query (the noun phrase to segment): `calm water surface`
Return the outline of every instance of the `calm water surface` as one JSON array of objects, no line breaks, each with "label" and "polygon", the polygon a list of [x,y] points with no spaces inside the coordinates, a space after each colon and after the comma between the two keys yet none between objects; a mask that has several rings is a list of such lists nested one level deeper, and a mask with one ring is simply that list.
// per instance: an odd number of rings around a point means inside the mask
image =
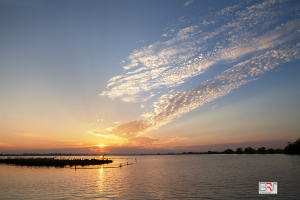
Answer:
[{"label": "calm water surface", "polygon": [[[107,156],[114,159],[114,163],[101,166],[88,166],[83,169],[65,168],[41,167],[24,167],[8,165],[0,165],[0,199],[104,199],[218,199],[247,198],[252,199],[256,198],[271,199],[300,199],[300,156],[276,155],[155,155],[151,156]],[[278,182],[278,195],[258,195],[258,182],[267,182]],[[119,164],[128,164],[133,164],[119,168]]]}]

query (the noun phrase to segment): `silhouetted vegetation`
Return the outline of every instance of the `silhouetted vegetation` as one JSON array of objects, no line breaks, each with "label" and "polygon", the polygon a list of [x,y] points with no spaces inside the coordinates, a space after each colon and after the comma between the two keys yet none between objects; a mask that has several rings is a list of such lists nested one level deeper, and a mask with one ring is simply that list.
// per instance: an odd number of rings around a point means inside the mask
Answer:
[{"label": "silhouetted vegetation", "polygon": [[281,149],[277,149],[275,150],[271,148],[267,149],[264,147],[259,148],[256,150],[250,147],[245,148],[244,152],[243,149],[240,147],[235,150],[237,151],[230,150],[232,149],[227,149],[223,152],[219,152],[225,154],[279,154],[283,153],[283,150]]},{"label": "silhouetted vegetation", "polygon": [[65,159],[45,158],[7,158],[5,159],[0,159],[0,163],[9,164],[19,165],[24,166],[46,166],[63,167],[67,165],[71,166],[76,165],[74,166],[79,165],[83,166],[88,165],[98,165],[112,163],[112,160],[107,160],[109,159],[104,160],[96,159]]},{"label": "silhouetted vegetation", "polygon": [[235,152],[231,149],[227,149],[223,152],[226,154],[233,154]]},{"label": "silhouetted vegetation", "polygon": [[244,153],[247,154],[254,154],[255,153],[255,149],[251,148],[252,147],[247,147],[246,149],[245,147]]},{"label": "silhouetted vegetation", "polygon": [[243,149],[240,147],[236,149],[236,153],[238,154],[242,154],[243,153]]},{"label": "silhouetted vegetation", "polygon": [[271,148],[270,148],[265,151],[269,154],[274,154],[275,152],[275,150]]},{"label": "silhouetted vegetation", "polygon": [[[243,152],[243,148],[240,147],[235,150],[237,151],[235,151],[231,149],[227,149],[221,152],[217,151],[198,152],[182,152],[182,154],[282,154],[283,152],[283,150],[281,149],[275,149],[275,150],[271,148],[267,149],[264,147],[259,148],[256,150],[251,147],[247,147]],[[161,155],[163,155],[162,153]]]},{"label": "silhouetted vegetation", "polygon": [[[244,149],[240,147],[235,150],[237,151],[235,151],[231,149],[227,149],[223,151],[218,151],[196,152],[192,152],[172,153],[168,153],[146,154],[109,154],[112,155],[177,155],[184,154],[182,155],[189,154],[283,154],[281,153],[290,154],[300,154],[300,140],[299,138],[296,142],[292,143],[289,142],[287,148],[286,146],[284,150],[280,149],[274,149],[270,148],[266,149],[266,147],[261,147],[256,150],[251,147],[248,147]],[[94,165],[94,163],[99,164],[103,164],[101,159],[99,163],[93,159],[89,162],[88,159],[81,160],[83,159],[77,159],[77,161],[71,160],[67,160],[63,161],[62,159],[57,159],[61,161],[52,161],[54,162],[46,161],[50,163],[54,163],[58,162],[62,164],[57,164],[58,166],[63,165],[61,166],[70,165],[82,165],[81,163],[88,163],[83,165]],[[32,156],[56,156],[54,157],[59,156],[57,157],[64,156],[72,156],[99,155],[97,154],[62,154],[58,153],[52,154],[30,154],[27,153],[23,154],[18,154],[20,155],[14,154],[0,154],[0,156],[10,156],[14,157],[21,156],[22,158]],[[47,166],[48,164],[42,165],[44,164],[37,164],[37,166]],[[3,159],[0,159],[0,163],[4,163]],[[51,164],[48,166],[56,166],[56,164]],[[41,161],[35,161],[38,163],[44,163]],[[46,158],[50,160],[55,158]],[[108,162],[104,161],[104,163],[109,163],[109,160]],[[42,159],[40,158],[33,158],[36,159]],[[34,165],[36,164],[31,164]]]},{"label": "silhouetted vegetation", "polygon": [[265,154],[266,152],[266,148],[264,147],[260,147],[262,148],[258,148],[257,152],[260,154]]},{"label": "silhouetted vegetation", "polygon": [[284,153],[287,154],[299,154],[300,156],[300,140],[299,138],[296,142],[292,143],[290,143],[289,141],[288,146],[287,145],[284,149]]}]

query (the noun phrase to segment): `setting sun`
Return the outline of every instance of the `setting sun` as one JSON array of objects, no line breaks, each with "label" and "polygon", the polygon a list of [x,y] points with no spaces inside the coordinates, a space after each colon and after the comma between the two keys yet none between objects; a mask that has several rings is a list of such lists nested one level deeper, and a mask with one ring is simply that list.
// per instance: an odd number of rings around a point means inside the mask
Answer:
[{"label": "setting sun", "polygon": [[108,145],[99,144],[101,145],[94,145],[96,146],[103,147]]}]

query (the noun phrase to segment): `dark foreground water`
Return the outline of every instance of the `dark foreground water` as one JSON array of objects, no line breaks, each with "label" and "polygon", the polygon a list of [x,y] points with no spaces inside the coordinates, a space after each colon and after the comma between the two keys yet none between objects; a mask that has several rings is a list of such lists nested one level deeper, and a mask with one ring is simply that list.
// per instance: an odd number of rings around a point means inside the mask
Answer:
[{"label": "dark foreground water", "polygon": [[[0,199],[104,199],[231,199],[235,198],[242,199],[252,199],[256,198],[271,199],[300,199],[300,156],[278,155],[157,155],[153,156],[107,156],[114,159],[114,163],[102,166],[89,166],[84,169],[64,168],[42,167],[24,167],[8,165],[0,165]],[[278,182],[278,194],[274,195],[258,194],[258,182]],[[127,164],[133,163],[134,164],[118,168],[120,163]]]}]

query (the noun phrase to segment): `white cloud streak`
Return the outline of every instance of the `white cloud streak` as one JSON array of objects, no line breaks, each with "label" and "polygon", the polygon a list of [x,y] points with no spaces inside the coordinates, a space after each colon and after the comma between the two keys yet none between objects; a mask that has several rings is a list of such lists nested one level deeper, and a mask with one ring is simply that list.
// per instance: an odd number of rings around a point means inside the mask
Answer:
[{"label": "white cloud streak", "polygon": [[[161,90],[181,85],[190,78],[202,74],[217,64],[222,63],[233,66],[215,77],[204,82],[192,90],[180,92],[174,90],[161,96],[153,105],[152,109],[141,115],[141,119],[110,128],[108,132],[100,132],[100,136],[106,135],[127,138],[137,137],[148,131],[155,129],[190,111],[227,94],[243,85],[259,78],[264,74],[277,66],[290,61],[300,59],[299,52],[300,46],[299,39],[300,25],[299,14],[294,13],[292,18],[283,22],[282,19],[291,13],[298,12],[300,4],[284,4],[285,1],[278,1],[274,0],[252,5],[243,9],[241,4],[226,8],[216,13],[216,18],[201,18],[200,22],[180,29],[169,39],[163,42],[159,41],[151,45],[135,51],[128,57],[129,63],[123,67],[128,73],[110,78],[107,85],[108,90],[100,94],[112,98],[120,98],[126,102],[146,101],[157,94],[152,90],[157,89]],[[221,20],[227,21],[221,25],[214,26]],[[169,33],[177,30],[173,27]],[[145,97],[144,92],[150,92]],[[228,20],[226,16],[232,16]]]},{"label": "white cloud streak", "polygon": [[[281,5],[279,1],[275,7],[273,1],[268,1],[251,6],[243,10],[235,12],[237,8],[242,7],[238,5],[223,9],[217,13],[216,21],[231,12],[235,13],[236,17],[228,22],[210,31],[203,31],[209,23],[212,27],[211,19],[202,20],[200,23],[194,25],[179,29],[175,35],[168,40],[163,42],[157,42],[151,45],[135,51],[128,57],[129,64],[124,66],[127,73],[123,75],[115,76],[109,80],[107,86],[108,90],[101,93],[102,96],[107,96],[110,98],[120,98],[126,102],[131,102],[146,101],[156,94],[152,91],[155,89],[161,90],[178,86],[186,82],[189,78],[197,76],[205,72],[213,66],[219,63],[231,63],[243,58],[244,56],[254,54],[260,51],[271,49],[286,42],[292,38],[290,37],[283,38],[299,29],[299,19],[290,22],[286,22],[283,26],[279,24],[271,30],[262,27],[267,25],[271,26],[277,18],[286,14],[286,13],[279,10]],[[148,95],[151,90],[153,95]]]},{"label": "white cloud streak", "polygon": [[99,135],[105,137],[108,135],[116,136],[126,138],[137,137],[148,131],[156,129],[163,125],[168,123],[177,118],[205,104],[228,94],[234,89],[238,88],[245,84],[257,79],[267,72],[274,69],[278,65],[295,60],[300,59],[300,43],[293,45],[283,45],[281,49],[266,51],[265,53],[247,60],[236,65],[213,78],[204,82],[195,88],[189,91],[177,92],[173,91],[160,97],[158,101],[153,104],[153,112],[150,112],[143,116],[143,120],[134,121],[114,127],[108,132],[104,132]]},{"label": "white cloud streak", "polygon": [[154,105],[155,108],[152,116],[147,118],[153,126],[159,126],[168,123],[173,119],[180,116],[205,104],[223,96],[229,93],[234,89],[241,87],[243,85],[259,78],[268,71],[272,70],[277,66],[286,62],[291,62],[289,61],[300,59],[300,42],[296,45],[284,45],[281,49],[268,51],[261,55],[240,63],[225,71],[221,74],[211,79],[204,82],[192,90],[176,93],[172,93],[162,96]]},{"label": "white cloud streak", "polygon": [[187,0],[183,6],[184,7],[185,7],[191,4],[194,0],[189,0],[188,2]]}]

